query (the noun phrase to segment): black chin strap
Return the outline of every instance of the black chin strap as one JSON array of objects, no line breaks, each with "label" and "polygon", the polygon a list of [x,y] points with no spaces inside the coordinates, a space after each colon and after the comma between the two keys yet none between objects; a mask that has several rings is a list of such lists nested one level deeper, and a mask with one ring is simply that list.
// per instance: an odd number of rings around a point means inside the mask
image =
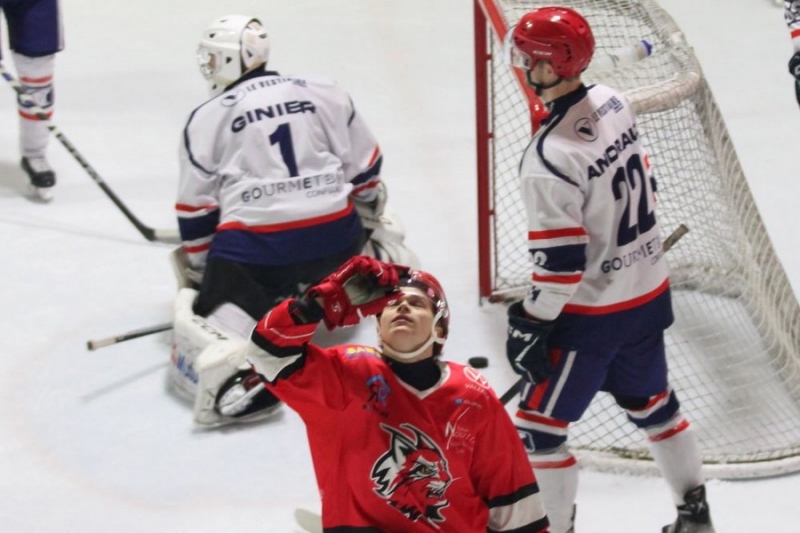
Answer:
[{"label": "black chin strap", "polygon": [[526,75],[528,84],[533,87],[537,96],[541,96],[543,91],[554,87],[561,83],[564,79],[560,77],[557,80],[550,84],[540,84],[533,82],[531,76],[532,70],[527,70]]}]

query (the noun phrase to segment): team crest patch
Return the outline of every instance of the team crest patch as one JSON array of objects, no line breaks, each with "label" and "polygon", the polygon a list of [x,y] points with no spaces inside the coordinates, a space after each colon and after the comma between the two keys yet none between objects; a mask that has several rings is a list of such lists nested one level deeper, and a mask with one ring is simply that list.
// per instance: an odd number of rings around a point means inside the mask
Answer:
[{"label": "team crest patch", "polygon": [[447,461],[442,451],[431,438],[411,424],[400,424],[400,429],[384,424],[380,424],[381,429],[391,436],[389,448],[374,464],[370,475],[375,485],[374,491],[413,523],[422,520],[437,528],[445,520],[440,511],[450,505],[445,492],[452,481]]},{"label": "team crest patch", "polygon": [[376,375],[371,377],[367,380],[366,385],[370,392],[367,402],[363,406],[364,409],[375,412],[384,417],[388,417],[388,399],[391,392],[391,389],[382,375]]},{"label": "team crest patch", "polygon": [[597,139],[598,135],[594,123],[588,118],[583,118],[578,120],[575,124],[574,129],[576,134],[581,138],[586,141],[591,142]]}]

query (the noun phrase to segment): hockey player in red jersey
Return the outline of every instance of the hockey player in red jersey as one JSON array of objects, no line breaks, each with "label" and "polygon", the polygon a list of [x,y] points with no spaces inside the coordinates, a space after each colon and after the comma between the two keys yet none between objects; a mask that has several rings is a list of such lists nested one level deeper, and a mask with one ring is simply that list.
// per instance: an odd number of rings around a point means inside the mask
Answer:
[{"label": "hockey player in red jersey", "polygon": [[567,446],[568,426],[582,417],[597,391],[608,391],[649,441],[651,454],[671,488],[678,511],[677,522],[663,528],[663,532],[713,532],[697,443],[686,419],[681,414],[676,393],[669,385],[663,332],[673,321],[668,273],[655,212],[655,182],[649,159],[640,141],[635,114],[624,95],[604,85],[583,85],[581,75],[592,59],[595,45],[591,29],[582,15],[570,8],[544,7],[525,14],[511,33],[509,56],[547,106],[549,114],[523,154],[519,172],[521,192],[528,216],[528,245],[532,260],[532,285],[525,299],[510,306],[507,354],[514,369],[526,379],[515,420],[541,487],[554,533],[573,532],[579,465]]},{"label": "hockey player in red jersey", "polygon": [[[481,533],[511,531],[518,533],[548,531],[548,523],[535,479],[512,422],[484,377],[470,367],[440,360],[449,325],[449,309],[440,283],[428,273],[402,268],[358,255],[299,299],[288,299],[267,313],[257,325],[246,353],[247,359],[280,399],[297,412],[305,422],[322,503],[323,531]],[[321,321],[330,329],[355,324],[368,315],[377,315],[379,346],[347,345],[325,348],[309,343]]]}]

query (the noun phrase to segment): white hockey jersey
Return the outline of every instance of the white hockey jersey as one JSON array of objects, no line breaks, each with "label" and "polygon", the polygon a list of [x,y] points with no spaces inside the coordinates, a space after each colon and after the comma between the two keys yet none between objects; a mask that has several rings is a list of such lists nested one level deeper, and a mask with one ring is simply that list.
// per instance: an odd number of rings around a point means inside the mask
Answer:
[{"label": "white hockey jersey", "polygon": [[259,70],[245,76],[222,94],[208,101],[193,111],[186,124],[180,148],[180,180],[176,208],[181,236],[193,267],[202,267],[208,257],[217,257],[242,263],[273,266],[289,265],[333,255],[351,247],[364,233],[351,198],[369,201],[375,197],[382,159],[377,142],[345,91],[329,80],[307,77],[281,76],[276,72]]},{"label": "white hockey jersey", "polygon": [[790,31],[790,33],[795,51],[800,51],[800,0],[785,0],[785,19]]},{"label": "white hockey jersey", "polygon": [[634,335],[665,328],[672,322],[667,266],[663,258],[661,237],[655,214],[655,182],[648,157],[640,142],[634,113],[624,96],[608,87],[595,85],[581,88],[552,102],[549,117],[527,147],[520,165],[521,191],[528,217],[528,243],[533,265],[532,287],[523,304],[527,312],[542,320],[555,320],[557,325],[553,339],[555,344],[577,348],[618,343],[622,331]]}]

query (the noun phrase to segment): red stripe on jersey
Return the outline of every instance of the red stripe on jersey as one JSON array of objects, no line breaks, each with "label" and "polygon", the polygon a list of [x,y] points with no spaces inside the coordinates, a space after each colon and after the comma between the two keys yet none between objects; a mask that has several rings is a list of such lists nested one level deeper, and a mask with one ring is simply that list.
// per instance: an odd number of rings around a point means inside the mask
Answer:
[{"label": "red stripe on jersey", "polygon": [[689,423],[687,419],[683,419],[680,424],[675,427],[656,435],[648,437],[651,442],[658,442],[664,440],[673,436],[681,432],[689,427]]},{"label": "red stripe on jersey", "polygon": [[380,150],[379,146],[376,146],[367,165],[368,168],[373,166],[374,164],[377,160],[380,155]]},{"label": "red stripe on jersey", "polygon": [[569,423],[534,413],[528,412],[529,411],[518,410],[516,416],[519,418],[530,421],[557,428],[568,428]]},{"label": "red stripe on jersey", "polygon": [[550,380],[545,380],[544,382],[534,385],[534,388],[530,398],[526,403],[527,406],[532,409],[537,409],[541,403],[546,392],[547,392],[547,388],[546,383]]},{"label": "red stripe on jersey", "polygon": [[532,276],[532,280],[535,282],[551,282],[561,284],[575,284],[579,283],[582,279],[582,273],[567,275],[542,275],[535,273]]},{"label": "red stripe on jersey", "polygon": [[793,38],[800,37],[800,29],[795,29],[791,31],[791,37]]},{"label": "red stripe on jersey", "polygon": [[611,313],[626,310],[640,306],[654,299],[668,289],[669,284],[668,279],[652,291],[636,298],[614,304],[603,306],[590,306],[571,304],[564,305],[563,311],[569,313],[587,315],[598,315]]},{"label": "red stripe on jersey", "polygon": [[184,250],[188,253],[196,253],[203,252],[209,249],[210,247],[210,242],[208,242],[208,243],[200,245],[194,246],[184,246]]},{"label": "red stripe on jersey", "polygon": [[365,190],[377,187],[377,186],[380,182],[379,180],[375,180],[366,183],[354,188],[352,192],[353,194],[357,194]]},{"label": "red stripe on jersey", "polygon": [[552,230],[534,231],[528,231],[528,240],[544,240],[565,237],[586,236],[587,234],[586,230],[582,227],[577,227],[573,228],[565,228]]},{"label": "red stripe on jersey", "polygon": [[[20,109],[18,112],[21,117],[28,120],[32,120],[36,121],[41,120],[39,116],[36,114],[31,114],[24,112]],[[48,119],[52,117],[53,112],[52,111],[48,111],[43,113],[45,114],[45,115]]]},{"label": "red stripe on jersey", "polygon": [[225,223],[218,226],[218,230],[243,230],[258,233],[270,233],[315,226],[343,218],[347,216],[353,211],[354,207],[353,202],[348,202],[348,206],[343,210],[323,216],[288,222],[275,224],[252,226],[247,225],[237,221]]},{"label": "red stripe on jersey", "polygon": [[645,411],[651,409],[655,405],[663,400],[668,396],[668,392],[665,391],[655,396],[649,401],[647,405],[640,409],[629,409],[633,412],[641,411]]},{"label": "red stripe on jersey", "polygon": [[541,461],[543,462],[535,461],[531,461],[531,465],[534,469],[549,469],[564,468],[569,467],[575,465],[577,461],[575,456],[571,456],[563,461]]},{"label": "red stripe on jersey", "polygon": [[51,81],[53,76],[49,74],[48,76],[37,78],[21,77],[20,80],[21,82],[29,84],[41,84],[46,83]]},{"label": "red stripe on jersey", "polygon": [[217,206],[213,204],[207,205],[198,206],[194,206],[186,204],[182,204],[176,203],[174,208],[178,211],[187,212],[195,212],[205,210],[212,210],[217,208]]}]

